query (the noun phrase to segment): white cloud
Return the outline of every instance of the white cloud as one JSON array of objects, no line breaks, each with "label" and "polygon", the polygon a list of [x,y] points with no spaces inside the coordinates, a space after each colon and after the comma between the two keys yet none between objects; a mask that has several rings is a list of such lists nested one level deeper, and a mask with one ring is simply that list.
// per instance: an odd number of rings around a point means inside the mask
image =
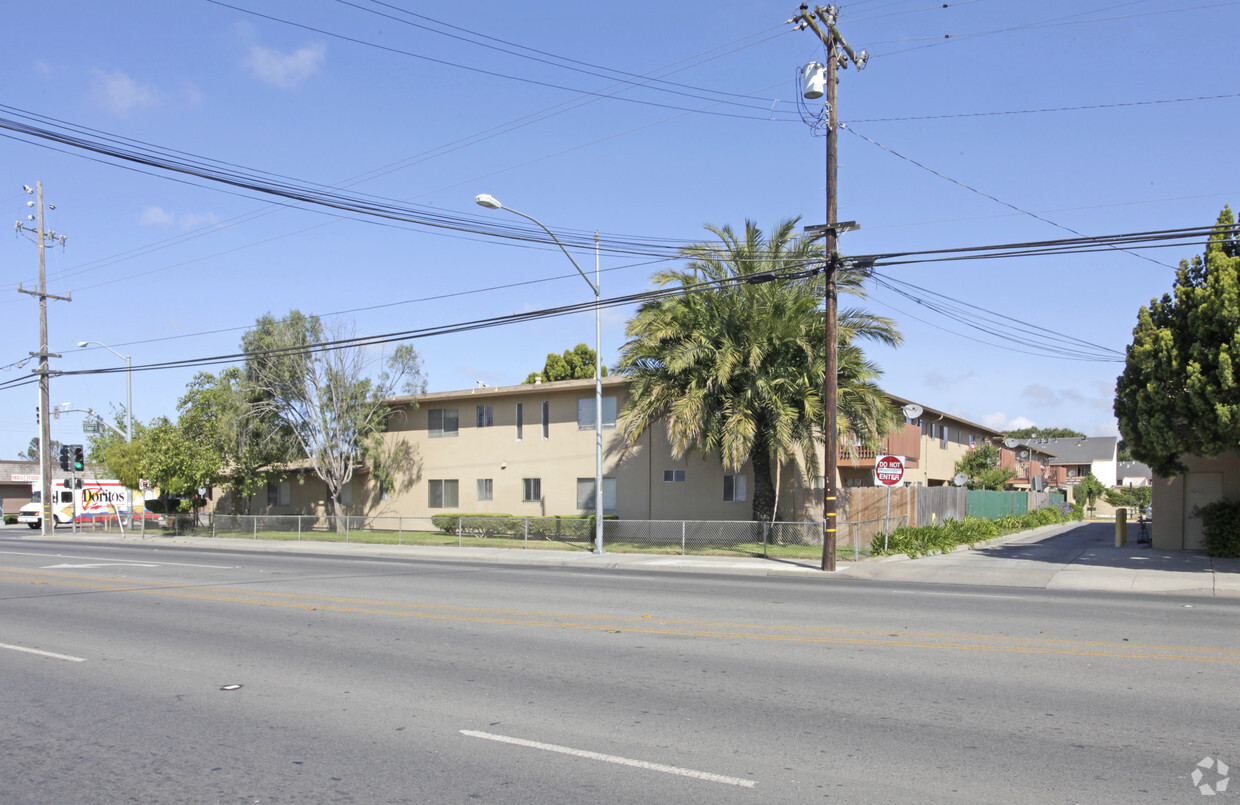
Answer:
[{"label": "white cloud", "polygon": [[955,376],[947,376],[937,370],[933,369],[926,373],[924,378],[927,385],[933,388],[949,388],[971,378],[975,373],[971,370]]},{"label": "white cloud", "polygon": [[1046,386],[1038,384],[1033,384],[1025,388],[1021,394],[1022,397],[1042,406],[1058,406],[1060,402],[1059,395],[1053,390]]},{"label": "white cloud", "polygon": [[171,226],[174,222],[174,217],[160,207],[150,206],[143,209],[139,217],[139,224],[143,226]]},{"label": "white cloud", "polygon": [[1020,416],[1011,419],[1005,412],[994,412],[981,416],[980,423],[994,430],[1005,432],[1011,430],[1033,427],[1037,424],[1026,417]]},{"label": "white cloud", "polygon": [[214,226],[218,221],[217,216],[213,213],[187,213],[178,216],[178,223],[181,229],[186,230],[204,227]]},{"label": "white cloud", "polygon": [[92,98],[97,104],[118,116],[126,116],[132,109],[157,106],[161,100],[158,91],[148,85],[140,85],[119,69],[109,73],[94,68],[91,84]]},{"label": "white cloud", "polygon": [[243,66],[265,83],[285,89],[293,89],[303,81],[318,72],[325,58],[325,44],[315,43],[289,53],[285,53],[257,45],[251,45],[249,54],[243,62]]},{"label": "white cloud", "polygon": [[188,230],[212,226],[218,223],[218,217],[213,213],[188,213],[174,214],[156,206],[150,206],[143,209],[139,217],[139,224],[143,226],[175,227],[181,230]]},{"label": "white cloud", "polygon": [[1112,420],[1096,424],[1086,432],[1088,436],[1114,436],[1118,437],[1122,436],[1120,435],[1116,421]]}]

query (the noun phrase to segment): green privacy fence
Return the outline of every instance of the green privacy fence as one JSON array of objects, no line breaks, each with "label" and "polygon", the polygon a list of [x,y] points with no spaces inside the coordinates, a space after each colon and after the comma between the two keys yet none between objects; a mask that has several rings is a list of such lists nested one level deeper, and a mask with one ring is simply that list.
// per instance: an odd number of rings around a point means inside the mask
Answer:
[{"label": "green privacy fence", "polygon": [[1029,512],[1029,494],[1025,492],[1012,492],[981,490],[968,490],[967,495],[967,516],[972,517],[995,520],[1008,515],[1022,515]]}]

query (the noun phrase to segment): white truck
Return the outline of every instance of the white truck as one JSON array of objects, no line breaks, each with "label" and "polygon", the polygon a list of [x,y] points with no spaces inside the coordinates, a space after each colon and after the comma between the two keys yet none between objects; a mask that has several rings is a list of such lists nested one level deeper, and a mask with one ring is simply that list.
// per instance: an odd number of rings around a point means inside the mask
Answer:
[{"label": "white truck", "polygon": [[[110,518],[118,515],[128,520],[129,500],[133,501],[135,518],[145,517],[149,520],[158,520],[158,515],[146,511],[144,491],[127,489],[118,480],[97,480],[77,479],[79,486],[75,488],[66,488],[66,484],[72,485],[72,480],[56,479],[52,487],[52,516],[56,524],[63,524],[89,522],[99,518]],[[41,528],[42,512],[41,492],[38,484],[32,484],[32,501],[21,508],[17,520],[33,529]]]}]

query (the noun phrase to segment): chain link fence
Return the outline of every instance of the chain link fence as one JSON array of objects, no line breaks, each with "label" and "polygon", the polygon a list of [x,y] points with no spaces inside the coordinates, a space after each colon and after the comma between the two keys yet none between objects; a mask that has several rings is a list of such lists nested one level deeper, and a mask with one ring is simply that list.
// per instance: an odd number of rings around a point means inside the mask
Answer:
[{"label": "chain link fence", "polygon": [[[272,515],[234,515],[195,513],[166,516],[161,529],[147,528],[146,535],[163,534],[228,538],[385,544],[587,551],[594,549],[595,525],[593,518],[442,515],[427,517]],[[788,559],[814,559],[822,556],[824,537],[822,522],[697,521],[685,520],[652,521],[604,519],[603,544],[606,551],[686,555],[724,555]],[[869,555],[873,538],[906,523],[904,515],[838,524],[836,550],[839,561],[857,560]]]}]

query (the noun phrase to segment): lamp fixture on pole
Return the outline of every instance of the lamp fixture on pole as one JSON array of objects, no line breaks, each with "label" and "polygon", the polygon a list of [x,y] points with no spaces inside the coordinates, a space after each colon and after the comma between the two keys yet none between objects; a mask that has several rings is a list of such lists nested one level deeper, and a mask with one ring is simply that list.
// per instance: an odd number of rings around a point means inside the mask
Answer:
[{"label": "lamp fixture on pole", "polygon": [[556,235],[544,224],[532,216],[501,204],[495,197],[484,193],[476,196],[475,201],[478,205],[490,209],[507,211],[531,221],[543,229],[560,248],[595,294],[596,334],[595,391],[595,414],[596,458],[594,495],[595,503],[595,546],[593,553],[601,555],[605,553],[603,542],[603,511],[602,410],[601,360],[601,304],[598,252],[598,232],[595,233],[596,258],[595,279],[591,280]]}]

